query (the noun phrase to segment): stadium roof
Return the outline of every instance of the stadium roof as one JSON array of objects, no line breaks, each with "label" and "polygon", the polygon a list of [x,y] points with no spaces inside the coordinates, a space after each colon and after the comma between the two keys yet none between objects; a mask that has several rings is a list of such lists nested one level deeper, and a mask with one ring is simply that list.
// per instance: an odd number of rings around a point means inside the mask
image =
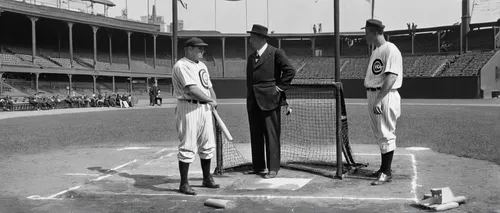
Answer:
[{"label": "stadium roof", "polygon": [[109,0],[80,0],[83,1],[88,1],[92,3],[102,4],[107,6],[112,7],[117,6],[114,3]]}]

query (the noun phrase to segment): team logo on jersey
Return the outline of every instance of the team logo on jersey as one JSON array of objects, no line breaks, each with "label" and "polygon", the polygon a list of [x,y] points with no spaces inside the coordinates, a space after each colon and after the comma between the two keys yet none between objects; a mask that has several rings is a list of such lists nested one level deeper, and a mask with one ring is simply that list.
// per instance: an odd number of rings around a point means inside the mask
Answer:
[{"label": "team logo on jersey", "polygon": [[383,70],[384,66],[383,62],[379,59],[375,59],[373,63],[372,64],[372,73],[375,75],[379,75]]},{"label": "team logo on jersey", "polygon": [[208,70],[203,69],[202,68],[199,72],[200,81],[203,87],[207,89],[209,89],[209,75],[207,71]]}]

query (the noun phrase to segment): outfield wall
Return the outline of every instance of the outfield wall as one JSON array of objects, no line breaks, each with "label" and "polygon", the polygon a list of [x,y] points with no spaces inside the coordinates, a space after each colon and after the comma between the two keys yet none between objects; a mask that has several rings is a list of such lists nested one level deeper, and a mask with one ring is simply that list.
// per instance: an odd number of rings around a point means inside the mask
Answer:
[{"label": "outfield wall", "polygon": [[[460,77],[430,77],[408,78],[404,78],[403,83],[403,87],[399,89],[402,98],[417,99],[434,99],[438,98],[443,99],[468,99],[481,98],[480,85],[479,77],[475,76],[462,76]],[[238,78],[226,79],[218,78],[213,78],[212,81],[216,93],[218,98],[246,98],[246,79]],[[363,79],[346,79],[342,80],[345,98],[366,98],[366,91],[363,84]]]}]

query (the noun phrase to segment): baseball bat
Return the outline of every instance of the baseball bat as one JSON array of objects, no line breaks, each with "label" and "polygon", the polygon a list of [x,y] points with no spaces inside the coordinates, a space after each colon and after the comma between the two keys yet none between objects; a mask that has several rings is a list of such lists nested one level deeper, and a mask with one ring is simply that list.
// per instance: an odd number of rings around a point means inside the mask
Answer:
[{"label": "baseball bat", "polygon": [[212,110],[214,117],[215,115],[216,120],[223,132],[226,137],[230,142],[231,140],[232,142],[233,138],[230,133],[222,119],[220,117],[217,111],[215,109],[213,110]]}]

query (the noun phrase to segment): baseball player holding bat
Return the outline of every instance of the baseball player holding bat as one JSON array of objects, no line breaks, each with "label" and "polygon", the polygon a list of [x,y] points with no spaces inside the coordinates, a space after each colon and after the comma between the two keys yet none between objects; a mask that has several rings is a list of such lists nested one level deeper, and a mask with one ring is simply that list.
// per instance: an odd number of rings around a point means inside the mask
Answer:
[{"label": "baseball player holding bat", "polygon": [[219,188],[219,185],[215,183],[210,173],[210,166],[215,148],[215,137],[212,112],[217,106],[216,95],[213,89],[208,70],[205,64],[200,60],[203,56],[205,49],[208,45],[198,38],[194,37],[186,41],[184,45],[185,53],[185,57],[176,62],[173,68],[173,75],[172,79],[174,88],[174,95],[178,100],[177,106],[175,111],[176,125],[180,141],[178,154],[179,168],[181,179],[179,192],[190,195],[196,195],[196,193],[190,186],[188,182],[188,176],[189,166],[194,160],[196,153],[200,156],[203,178],[202,186],[210,188]]},{"label": "baseball player holding bat", "polygon": [[370,19],[366,21],[365,31],[367,43],[377,48],[372,52],[364,81],[364,85],[367,89],[368,109],[371,125],[376,141],[379,146],[381,154],[381,168],[372,175],[379,177],[376,181],[372,182],[372,185],[380,185],[392,181],[391,167],[394,151],[396,148],[396,137],[395,133],[397,120],[401,114],[400,104],[401,98],[397,90],[402,86],[403,74],[403,65],[402,56],[399,50],[393,43],[386,41],[383,34],[385,27],[380,20]]}]

